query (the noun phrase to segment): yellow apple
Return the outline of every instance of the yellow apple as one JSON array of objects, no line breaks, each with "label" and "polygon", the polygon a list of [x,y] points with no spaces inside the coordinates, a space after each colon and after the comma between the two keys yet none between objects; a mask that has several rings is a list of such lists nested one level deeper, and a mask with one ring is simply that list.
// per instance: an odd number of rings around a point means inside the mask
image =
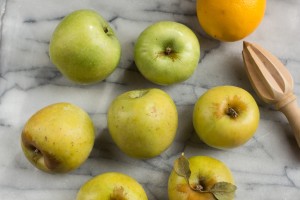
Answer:
[{"label": "yellow apple", "polygon": [[245,143],[254,135],[259,123],[259,109],[255,100],[250,93],[243,89],[235,86],[219,86],[210,89],[203,94],[197,101],[194,107],[193,116],[193,124],[196,132],[202,141],[210,146],[221,149],[225,149],[237,147]]},{"label": "yellow apple", "polygon": [[80,166],[88,157],[93,147],[95,134],[93,124],[88,114],[78,106],[68,103],[56,103],[43,108],[34,114],[26,123],[21,135],[21,146],[24,153],[28,160],[37,168],[46,172],[63,173],[73,170]]},{"label": "yellow apple", "polygon": [[106,172],[108,173],[101,174],[91,179],[84,184],[82,186],[78,192],[76,200],[148,200],[147,196],[143,188],[136,180],[129,176],[121,173],[115,172]]},{"label": "yellow apple", "polygon": [[106,78],[115,70],[119,63],[121,55],[121,45],[113,29],[110,25],[108,21],[97,12],[89,9],[83,9],[81,10],[77,10],[67,15],[56,27],[52,35],[49,46],[49,55],[52,62],[63,75],[74,82],[82,84],[91,84],[102,80]]},{"label": "yellow apple", "polygon": [[172,21],[161,21],[153,24],[146,28],[139,36],[135,44],[134,51],[134,60],[138,69],[144,77],[154,83],[161,85],[169,85],[182,82],[188,79],[193,74],[197,67],[200,57],[200,44],[196,35],[190,28],[183,24]]},{"label": "yellow apple", "polygon": [[[231,186],[227,186],[226,190],[230,190],[230,195],[228,195],[226,199],[233,199],[234,193],[236,188],[234,185],[234,179],[230,169],[222,162],[214,158],[207,156],[194,156],[188,159],[189,166],[188,167],[190,171],[188,172],[190,173],[188,179],[180,175],[175,168],[175,163],[173,169],[169,177],[168,184],[168,192],[169,200],[215,200],[217,199],[212,192],[206,192],[208,191],[212,191],[218,183],[224,184],[225,183]],[[196,188],[201,191],[203,192],[196,191]],[[219,193],[219,195],[225,195],[223,194]],[[217,192],[217,189],[214,190]]]},{"label": "yellow apple", "polygon": [[178,123],[178,116],[176,106],[171,97],[167,93],[160,89],[151,89],[133,90],[124,93],[115,98],[109,107],[108,116],[108,128],[111,135],[116,144],[123,152],[132,157],[139,158],[149,158],[157,156],[167,149],[173,141],[176,134]]}]

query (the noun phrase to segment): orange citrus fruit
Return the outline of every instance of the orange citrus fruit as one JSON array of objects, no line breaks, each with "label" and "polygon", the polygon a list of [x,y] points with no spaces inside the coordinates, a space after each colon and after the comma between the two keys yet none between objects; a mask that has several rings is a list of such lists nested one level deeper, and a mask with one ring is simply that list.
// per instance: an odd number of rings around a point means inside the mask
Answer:
[{"label": "orange citrus fruit", "polygon": [[200,24],[204,31],[209,35],[218,40],[223,41],[235,41],[240,40],[244,38],[253,32],[258,26],[262,20],[264,16],[266,5],[266,0],[197,0],[197,16]]}]

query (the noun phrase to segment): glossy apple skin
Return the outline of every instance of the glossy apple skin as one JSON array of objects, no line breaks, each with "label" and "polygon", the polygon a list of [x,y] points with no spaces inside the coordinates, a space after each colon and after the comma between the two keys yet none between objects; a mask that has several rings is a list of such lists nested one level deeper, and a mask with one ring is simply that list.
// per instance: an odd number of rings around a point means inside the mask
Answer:
[{"label": "glossy apple skin", "polygon": [[[201,140],[210,146],[221,149],[226,149],[240,146],[247,142],[255,133],[259,124],[259,120],[260,116],[259,109],[255,100],[249,92],[241,88],[233,86],[217,86],[219,87],[212,88],[205,92],[197,101],[194,107],[193,118],[193,122],[195,130]],[[238,111],[239,113],[237,118],[233,118],[226,114],[227,107],[231,107]]]},{"label": "glossy apple skin", "polygon": [[136,180],[129,176],[121,173],[115,172],[106,172],[108,173],[101,174],[91,179],[84,184],[80,189],[77,194],[76,200],[111,200],[111,196],[115,188],[120,188],[121,186],[124,190],[124,194],[126,195],[124,199],[133,200],[148,200],[147,196],[143,188]]},{"label": "glossy apple skin", "polygon": [[[190,168],[191,171],[190,182],[192,185],[199,182],[199,177],[205,178],[204,184],[208,189],[212,187],[215,183],[220,182],[226,182],[234,184],[234,179],[230,169],[221,161],[211,157],[207,156],[194,156],[189,158]],[[178,176],[173,169],[169,177],[168,184],[168,190],[169,200],[215,200],[212,194],[208,193],[199,193],[194,191],[190,189],[184,177]]]},{"label": "glossy apple skin", "polygon": [[113,30],[105,19],[96,12],[91,10],[77,10],[66,16],[58,25],[54,31],[49,46],[49,52],[50,58],[53,63],[64,76],[75,82],[83,84],[91,84],[102,80],[109,76],[115,69],[119,63],[121,52],[121,47],[118,39]]},{"label": "glossy apple skin", "polygon": [[178,116],[176,106],[171,97],[165,92],[159,89],[153,88],[154,89],[136,90],[128,91],[115,98],[109,108],[108,115],[108,128],[111,135],[116,144],[123,152],[132,157],[139,158],[151,158],[159,155],[169,147],[175,138],[178,124]]},{"label": "glossy apple skin", "polygon": [[[144,30],[139,36],[135,45],[134,54],[134,59],[137,67],[143,76],[147,79],[159,85],[168,85],[181,82],[188,79],[194,72],[198,64],[200,57],[200,45],[196,36],[192,30],[183,24],[171,21],[162,21],[151,25]],[[164,52],[168,46],[173,50],[173,54],[167,55]]]},{"label": "glossy apple skin", "polygon": [[43,171],[51,173],[66,173],[79,167],[88,157],[93,147],[95,135],[93,123],[87,113],[76,105],[64,102],[50,105],[43,108],[37,112],[28,120],[23,129],[21,136],[21,147],[26,157],[34,166]]}]

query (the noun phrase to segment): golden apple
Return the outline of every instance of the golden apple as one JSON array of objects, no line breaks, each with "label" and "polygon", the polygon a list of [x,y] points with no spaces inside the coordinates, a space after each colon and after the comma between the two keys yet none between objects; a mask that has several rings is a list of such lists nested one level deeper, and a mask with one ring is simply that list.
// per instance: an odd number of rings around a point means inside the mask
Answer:
[{"label": "golden apple", "polygon": [[214,158],[207,156],[193,156],[185,161],[184,163],[177,163],[180,158],[174,163],[174,168],[171,173],[168,182],[168,192],[169,200],[213,200],[220,199],[216,198],[221,196],[224,198],[226,196],[228,200],[234,199],[234,193],[236,189],[233,176],[229,168],[222,162]]},{"label": "golden apple", "polygon": [[178,116],[176,106],[171,97],[165,92],[162,89],[153,89],[133,90],[124,93],[115,98],[109,107],[108,116],[108,128],[111,135],[116,144],[123,152],[132,157],[139,158],[149,158],[157,156],[167,149],[173,141],[176,134],[178,123]]},{"label": "golden apple", "polygon": [[93,124],[88,114],[79,107],[69,103],[56,103],[43,108],[34,114],[26,123],[21,135],[21,144],[23,152],[29,161],[37,168],[46,172],[64,173],[75,169],[81,165],[88,157],[93,147],[95,134]]},{"label": "golden apple", "polygon": [[139,36],[135,44],[134,51],[134,60],[138,69],[144,77],[154,83],[161,85],[169,85],[182,82],[192,76],[198,65],[200,57],[200,44],[196,35],[190,28],[183,24],[172,21],[161,21],[153,24],[146,28]]},{"label": "golden apple", "polygon": [[93,84],[106,78],[115,70],[119,63],[121,55],[121,45],[113,29],[110,25],[108,21],[97,12],[89,9],[81,9],[68,14],[56,27],[52,35],[49,46],[49,55],[52,62],[63,75],[74,82],[82,84]]},{"label": "golden apple", "polygon": [[221,149],[226,149],[240,146],[247,142],[254,134],[258,126],[260,117],[259,109],[255,100],[250,93],[243,89],[235,86],[217,86],[206,91],[197,101],[194,107],[193,116],[193,124],[197,134],[203,142],[210,146]]},{"label": "golden apple", "polygon": [[108,173],[101,174],[91,179],[84,184],[82,186],[78,192],[76,200],[148,200],[147,196],[143,188],[136,180],[129,176],[121,173],[113,172],[106,172]]}]

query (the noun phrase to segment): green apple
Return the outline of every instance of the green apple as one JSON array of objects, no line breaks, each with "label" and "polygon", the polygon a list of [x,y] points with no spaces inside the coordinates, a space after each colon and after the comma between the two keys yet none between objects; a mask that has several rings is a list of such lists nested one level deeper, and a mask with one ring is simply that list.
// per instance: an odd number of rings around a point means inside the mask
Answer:
[{"label": "green apple", "polygon": [[66,173],[79,167],[88,157],[93,147],[95,134],[93,124],[88,114],[78,106],[68,103],[61,102],[63,103],[58,103],[52,104],[43,108],[30,117],[23,129],[21,136],[21,146],[24,153],[28,160],[37,168],[46,172],[53,173]]},{"label": "green apple", "polygon": [[176,134],[178,123],[178,116],[176,106],[171,97],[167,93],[160,89],[153,88],[151,89],[145,89],[128,91],[115,98],[111,104],[108,111],[108,128],[113,140],[120,149],[129,156],[137,158],[151,158],[157,156],[167,149],[170,146],[174,139]]},{"label": "green apple", "polygon": [[200,57],[200,45],[198,39],[192,30],[186,26],[180,23],[169,21],[162,21],[151,25],[140,34],[135,45],[134,54],[134,59],[137,67],[143,76],[147,79],[157,84],[164,85],[169,85],[187,80],[194,72],[198,64]]},{"label": "green apple", "polygon": [[136,180],[129,176],[121,173],[115,172],[106,172],[108,173],[101,174],[91,179],[84,184],[82,186],[78,192],[76,200],[148,200],[147,196],[143,188]]},{"label": "green apple", "polygon": [[88,84],[97,82],[102,80],[109,76],[115,69],[119,63],[121,52],[121,46],[113,30],[105,19],[96,12],[91,10],[77,10],[66,16],[58,25],[53,33],[50,43],[49,48],[50,59],[63,75],[75,82],[83,84]]},{"label": "green apple", "polygon": [[255,100],[250,93],[240,87],[232,86],[219,86],[210,89],[203,94],[197,101],[194,107],[193,116],[193,124],[196,132],[202,141],[208,145],[220,149],[233,148],[245,144],[254,134],[258,126],[260,116],[259,109]]},{"label": "green apple", "polygon": [[[168,184],[168,192],[169,200],[208,200],[225,199],[230,200],[234,198],[236,187],[234,184],[234,179],[230,169],[221,161],[211,157],[207,156],[194,156],[184,161],[188,163],[181,163],[181,165],[175,162],[174,167],[169,177]],[[223,198],[215,198],[222,196]],[[225,194],[227,198],[224,198]]]}]

